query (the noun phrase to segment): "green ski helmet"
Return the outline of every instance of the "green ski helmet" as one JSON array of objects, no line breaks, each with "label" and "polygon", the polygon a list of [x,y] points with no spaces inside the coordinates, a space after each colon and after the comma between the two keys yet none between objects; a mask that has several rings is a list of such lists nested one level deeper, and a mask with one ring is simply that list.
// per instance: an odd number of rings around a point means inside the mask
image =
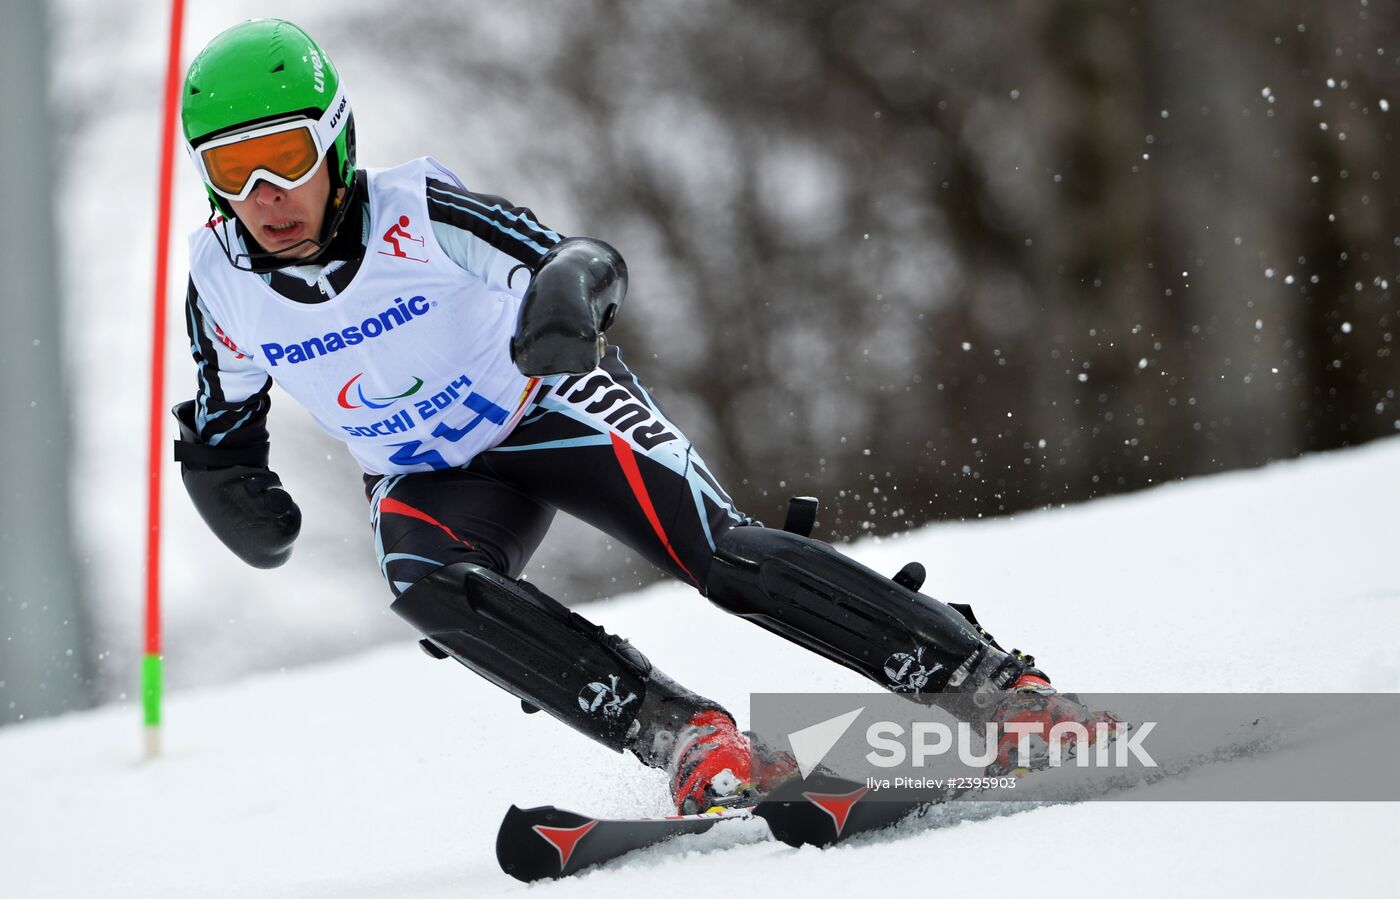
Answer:
[{"label": "green ski helmet", "polygon": [[[325,165],[329,165],[332,201],[340,188],[353,188],[355,176],[355,141],[353,117],[336,67],[316,42],[300,27],[286,20],[266,18],[246,21],[219,33],[192,61],[184,82],[181,114],[186,147],[206,187],[212,205],[227,218],[234,217],[230,203],[215,188],[198,154],[200,146],[226,135],[244,132],[255,126],[300,119],[312,121]],[[341,216],[327,216],[326,236],[334,232]],[[348,204],[340,203],[341,214]]]}]

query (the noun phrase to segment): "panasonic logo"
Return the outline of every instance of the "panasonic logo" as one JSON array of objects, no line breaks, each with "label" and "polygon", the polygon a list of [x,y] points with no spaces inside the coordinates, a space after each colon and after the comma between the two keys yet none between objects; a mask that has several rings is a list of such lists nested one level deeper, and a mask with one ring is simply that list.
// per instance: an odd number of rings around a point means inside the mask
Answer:
[{"label": "panasonic logo", "polygon": [[377,315],[367,318],[357,325],[352,325],[337,331],[286,344],[265,342],[261,347],[264,357],[271,367],[276,367],[281,361],[292,366],[375,339],[428,313],[434,305],[422,296],[414,296],[407,300],[396,298],[391,306]]}]

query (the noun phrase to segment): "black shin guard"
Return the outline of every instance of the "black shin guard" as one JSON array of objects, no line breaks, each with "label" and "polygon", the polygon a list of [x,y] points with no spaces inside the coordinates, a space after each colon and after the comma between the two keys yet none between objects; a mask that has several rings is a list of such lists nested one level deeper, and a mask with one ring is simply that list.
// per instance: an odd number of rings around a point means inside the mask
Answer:
[{"label": "black shin guard", "polygon": [[947,606],[854,562],[823,542],[783,531],[759,527],[734,527],[719,538],[705,589],[710,600],[723,608],[856,671],[896,693],[925,694],[1006,689],[1029,665],[1019,654],[1003,652],[981,636],[975,623]]},{"label": "black shin guard", "polygon": [[390,608],[426,636],[425,649],[452,657],[535,708],[540,709],[616,751],[631,750],[648,765],[665,767],[674,733],[697,711],[722,707],[683,688],[652,667],[646,657],[620,637],[611,635],[529,584],[511,579],[471,563],[454,563],[429,574],[396,599]]}]

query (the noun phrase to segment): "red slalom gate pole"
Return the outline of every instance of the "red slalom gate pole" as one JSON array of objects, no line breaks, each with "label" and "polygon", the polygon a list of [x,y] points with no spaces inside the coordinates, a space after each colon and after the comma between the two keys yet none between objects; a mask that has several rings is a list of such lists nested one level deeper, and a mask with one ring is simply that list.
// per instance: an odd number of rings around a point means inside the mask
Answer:
[{"label": "red slalom gate pole", "polygon": [[180,55],[185,0],[172,0],[160,145],[156,249],[152,328],[149,440],[148,451],[145,642],[142,670],[142,689],[146,759],[152,759],[160,754],[163,671],[160,589],[161,477],[163,451],[165,337],[175,132],[182,79]]}]

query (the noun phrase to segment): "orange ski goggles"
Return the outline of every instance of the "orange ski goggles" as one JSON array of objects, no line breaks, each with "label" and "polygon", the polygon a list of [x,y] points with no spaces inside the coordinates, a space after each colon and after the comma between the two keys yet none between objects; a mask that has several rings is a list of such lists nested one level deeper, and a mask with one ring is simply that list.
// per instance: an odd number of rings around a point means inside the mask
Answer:
[{"label": "orange ski goggles", "polygon": [[216,192],[228,200],[246,200],[260,179],[289,190],[306,183],[315,175],[328,149],[336,140],[347,105],[341,90],[338,96],[320,120],[301,118],[274,123],[219,137],[202,144],[191,153],[204,181]]}]

